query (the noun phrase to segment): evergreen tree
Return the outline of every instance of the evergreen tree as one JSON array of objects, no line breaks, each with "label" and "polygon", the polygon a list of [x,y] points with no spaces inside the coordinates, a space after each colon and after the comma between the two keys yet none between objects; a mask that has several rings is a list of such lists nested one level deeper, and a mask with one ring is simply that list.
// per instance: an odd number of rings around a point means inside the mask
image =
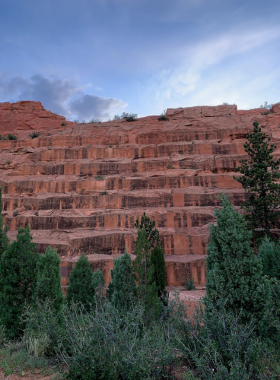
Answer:
[{"label": "evergreen tree", "polygon": [[136,257],[133,263],[133,269],[135,273],[138,282],[137,291],[137,295],[139,299],[145,304],[146,312],[158,316],[160,311],[159,299],[156,285],[154,281],[154,268],[151,261],[151,255],[150,246],[146,229],[142,229],[138,228],[138,233],[135,250]]},{"label": "evergreen tree", "polygon": [[97,269],[92,275],[92,284],[94,292],[94,295],[100,296],[104,287],[104,278],[103,274],[101,270]]},{"label": "evergreen tree", "polygon": [[163,297],[165,290],[166,283],[166,279],[165,260],[163,250],[160,246],[156,246],[152,251],[151,256],[151,262],[153,266],[154,271],[153,272],[153,276],[152,280],[156,285],[158,292],[159,297]]},{"label": "evergreen tree", "polygon": [[125,250],[125,254],[114,260],[114,268],[111,272],[112,281],[109,285],[108,292],[108,296],[109,300],[113,303],[116,308],[120,310],[128,310],[135,301],[136,291],[136,284],[135,282],[136,278],[134,273],[133,273],[130,255]]},{"label": "evergreen tree", "polygon": [[9,240],[7,236],[8,227],[6,226],[4,226],[2,212],[3,211],[2,206],[2,189],[0,186],[0,259],[4,252],[8,247],[9,244]]},{"label": "evergreen tree", "polygon": [[63,301],[63,295],[61,287],[60,263],[60,259],[55,248],[53,251],[49,246],[44,254],[39,256],[37,263],[36,286],[34,296],[35,300],[38,300],[44,302],[47,298],[51,300],[54,311],[60,311]]},{"label": "evergreen tree", "polygon": [[0,267],[0,325],[5,325],[7,336],[11,339],[20,335],[23,326],[20,320],[25,304],[31,304],[34,289],[34,285],[36,277],[36,266],[38,259],[38,254],[36,251],[36,244],[32,243],[32,235],[31,237],[29,226],[24,229],[20,228],[18,231],[17,239],[9,246],[2,256]]},{"label": "evergreen tree", "polygon": [[155,221],[151,221],[149,217],[144,212],[141,218],[140,224],[138,218],[135,224],[136,229],[145,230],[146,233],[146,237],[149,243],[149,249],[152,249],[158,246],[162,246],[162,242],[159,235],[159,231],[155,228]]},{"label": "evergreen tree", "polygon": [[206,313],[210,313],[212,308],[219,309],[225,302],[225,310],[239,316],[240,321],[247,322],[251,320],[257,323],[260,328],[264,326],[266,313],[269,313],[269,307],[271,304],[271,294],[269,280],[262,273],[262,264],[251,247],[251,242],[252,232],[246,229],[247,222],[245,220],[243,215],[238,213],[230,203],[229,198],[223,194],[221,198],[222,204],[221,210],[215,210],[215,215],[217,218],[217,225],[210,225],[210,240],[208,246],[206,295],[205,299]]},{"label": "evergreen tree", "polygon": [[259,248],[258,252],[258,256],[260,259],[262,263],[263,269],[263,274],[266,275],[271,278],[275,278],[276,280],[280,281],[280,244],[272,241],[266,236],[264,240],[262,242]]},{"label": "evergreen tree", "polygon": [[72,302],[77,303],[85,308],[85,310],[89,311],[94,303],[94,299],[95,291],[93,285],[93,273],[89,262],[87,257],[83,254],[82,254],[76,264],[70,275],[69,280],[69,286],[67,292],[67,299],[70,304]]},{"label": "evergreen tree", "polygon": [[245,151],[249,154],[250,160],[245,159],[240,161],[241,165],[236,170],[244,175],[241,177],[234,177],[237,181],[241,183],[245,191],[249,193],[249,199],[244,202],[243,206],[246,211],[246,218],[249,222],[248,227],[254,230],[257,228],[263,228],[266,234],[270,234],[270,229],[274,226],[279,216],[277,209],[280,203],[280,184],[276,183],[280,176],[278,171],[280,163],[280,159],[275,161],[272,154],[276,147],[274,144],[269,145],[270,137],[266,142],[266,134],[261,132],[261,128],[258,127],[258,122],[253,123],[254,128],[252,133],[247,136],[248,141],[244,145]]}]

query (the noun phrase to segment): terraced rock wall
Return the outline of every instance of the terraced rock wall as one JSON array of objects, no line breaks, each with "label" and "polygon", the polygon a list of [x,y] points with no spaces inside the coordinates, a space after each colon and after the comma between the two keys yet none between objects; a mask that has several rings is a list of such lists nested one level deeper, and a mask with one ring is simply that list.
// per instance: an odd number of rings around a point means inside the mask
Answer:
[{"label": "terraced rock wall", "polygon": [[[93,269],[99,268],[104,272],[106,282],[110,282],[110,270],[113,266],[113,259],[126,250],[130,253],[134,253],[134,242],[137,232],[133,224],[144,212],[153,219],[164,241],[164,249],[168,282],[171,287],[181,285],[193,277],[198,286],[204,286],[206,281],[205,262],[208,238],[208,223],[214,221],[213,212],[218,203],[217,196],[223,191],[230,195],[232,201],[237,207],[246,197],[240,184],[233,179],[234,170],[239,164],[239,159],[246,157],[243,146],[246,135],[252,128],[252,123],[256,120],[277,146],[275,156],[280,156],[280,104],[275,105],[271,111],[260,109],[239,112],[236,106],[194,107],[167,110],[168,121],[158,121],[158,116],[144,117],[130,123],[123,119],[103,123],[79,124],[68,122],[63,118],[41,109],[37,102],[24,102],[24,108],[20,103],[0,105],[0,130],[5,133],[10,131],[19,137],[16,141],[0,140],[0,183],[3,193],[3,213],[11,239],[15,239],[17,228],[30,224],[33,237],[40,251],[44,251],[48,245],[57,248],[62,260],[61,269],[63,285],[67,286],[69,274],[82,251],[88,256]],[[32,139],[29,132],[38,131],[39,136]],[[21,122],[21,115],[24,120],[29,119],[27,127]]]}]

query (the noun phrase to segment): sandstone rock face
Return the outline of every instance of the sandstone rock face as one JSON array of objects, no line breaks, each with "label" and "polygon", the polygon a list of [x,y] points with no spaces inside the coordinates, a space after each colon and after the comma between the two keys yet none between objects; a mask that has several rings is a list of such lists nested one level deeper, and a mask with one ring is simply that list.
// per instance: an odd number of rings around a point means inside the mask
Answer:
[{"label": "sandstone rock face", "polygon": [[[0,103],[0,134],[9,133],[14,133],[20,136],[25,136],[33,130],[38,130],[52,127],[52,128],[61,126],[61,123],[65,123],[66,119],[63,117],[52,113],[52,112],[45,110],[40,102],[26,101],[20,101],[16,103],[11,103],[7,102],[3,103]],[[66,123],[73,124],[72,122],[68,122]]]},{"label": "sandstone rock face", "polygon": [[[0,124],[1,134],[13,133],[19,138],[15,141],[0,140],[0,182],[3,192],[3,216],[10,230],[8,235],[14,240],[18,228],[30,224],[33,237],[40,251],[44,251],[48,245],[57,248],[62,260],[61,269],[63,287],[67,285],[69,275],[81,253],[87,254],[93,268],[99,268],[103,271],[106,283],[110,282],[110,270],[113,266],[113,259],[124,252],[125,247],[129,253],[134,253],[134,242],[137,232],[133,224],[144,212],[154,220],[164,242],[167,278],[169,286],[181,286],[193,277],[197,286],[204,286],[206,281],[205,259],[207,252],[209,223],[214,222],[214,208],[220,204],[216,197],[223,191],[230,195],[231,201],[238,207],[246,197],[241,185],[233,179],[234,170],[239,164],[239,160],[246,157],[243,146],[247,134],[253,129],[252,122],[257,121],[276,146],[275,157],[280,157],[280,104],[274,105],[271,111],[260,109],[241,111],[234,105],[191,107],[167,110],[168,121],[159,121],[157,116],[141,118],[136,121],[116,120],[99,124],[95,123],[78,124],[66,122],[64,118],[44,110],[40,102],[19,102],[14,104],[0,103]],[[29,135],[32,130],[38,131],[39,136],[32,139]]]}]

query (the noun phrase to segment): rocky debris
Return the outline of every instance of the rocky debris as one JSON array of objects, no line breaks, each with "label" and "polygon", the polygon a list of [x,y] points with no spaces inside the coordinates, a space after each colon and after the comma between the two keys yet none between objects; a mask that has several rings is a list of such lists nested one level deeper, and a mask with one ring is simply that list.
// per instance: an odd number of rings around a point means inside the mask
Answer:
[{"label": "rocky debris", "polygon": [[[3,193],[3,216],[9,228],[9,237],[15,239],[18,227],[30,224],[32,235],[41,253],[49,246],[57,249],[62,259],[61,270],[63,287],[67,287],[69,275],[80,254],[84,253],[88,256],[93,269],[101,269],[108,285],[114,258],[123,253],[125,249],[132,254],[137,231],[133,224],[144,212],[154,220],[164,242],[167,278],[169,286],[182,286],[193,277],[197,286],[204,287],[206,280],[205,258],[207,254],[209,223],[215,223],[214,208],[219,206],[218,196],[223,191],[230,195],[231,200],[238,208],[246,196],[240,184],[232,178],[240,159],[246,157],[243,145],[254,121],[258,121],[267,135],[276,146],[275,157],[280,157],[280,104],[274,105],[272,109],[237,110],[235,105],[189,107],[167,110],[168,120],[158,120],[158,116],[140,118],[135,121],[117,120],[101,123],[66,123],[65,118],[44,110],[40,102],[20,102],[0,104],[0,127],[2,135],[13,133],[17,135],[17,140],[0,140],[0,183]],[[35,138],[31,138],[30,131],[37,131]]]}]

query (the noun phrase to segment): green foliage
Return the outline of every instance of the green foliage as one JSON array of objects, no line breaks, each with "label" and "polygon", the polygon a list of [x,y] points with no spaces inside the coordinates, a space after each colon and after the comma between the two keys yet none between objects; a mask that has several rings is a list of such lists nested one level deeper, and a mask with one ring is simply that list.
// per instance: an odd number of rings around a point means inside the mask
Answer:
[{"label": "green foliage", "polygon": [[62,121],[61,126],[67,126],[67,122],[63,122]]},{"label": "green foliage", "polygon": [[9,243],[9,240],[7,235],[8,227],[4,225],[2,213],[2,189],[0,186],[0,260],[4,252],[8,247]]},{"label": "green foliage", "polygon": [[133,121],[137,120],[137,118],[138,114],[123,112],[122,113],[119,117],[119,115],[115,115],[114,118],[114,120],[122,119],[124,118],[128,121]]},{"label": "green foliage", "polygon": [[193,278],[190,279],[190,280],[185,283],[185,287],[187,291],[188,289],[189,291],[197,289],[196,288],[195,283]]},{"label": "green foliage", "polygon": [[138,299],[145,303],[145,308],[147,315],[154,316],[158,317],[161,311],[161,306],[159,301],[157,288],[155,282],[153,282],[154,276],[154,268],[151,261],[151,255],[150,246],[146,229],[142,229],[138,228],[138,235],[135,244],[136,245],[135,250],[136,257],[133,263],[133,269],[136,275],[138,282],[137,293]]},{"label": "green foliage", "polygon": [[37,272],[36,277],[36,287],[34,293],[34,298],[39,301],[44,302],[48,297],[52,302],[52,306],[57,312],[60,311],[63,301],[63,296],[61,288],[60,261],[60,259],[55,248],[53,251],[49,246],[45,253],[39,257],[36,268]]},{"label": "green foliage", "polygon": [[118,380],[158,380],[170,378],[174,365],[178,360],[178,355],[175,349],[174,331],[170,320],[165,321],[161,320],[151,321],[149,325],[145,326],[145,311],[142,305],[135,305],[126,313],[120,312],[111,302],[105,302],[93,313],[83,313],[75,306],[71,309],[65,307],[65,329],[66,337],[65,342],[71,342],[71,349],[68,344],[60,349],[62,359],[69,368],[68,379],[73,380],[84,379],[91,380],[95,379]]},{"label": "green foliage", "polygon": [[181,345],[179,346],[182,350],[184,355],[188,360],[190,364],[196,368],[201,379],[206,380],[212,379],[223,380],[252,380],[260,379],[260,370],[258,367],[260,360],[265,354],[263,350],[263,345],[259,339],[255,337],[254,332],[255,327],[251,322],[244,324],[240,318],[227,311],[224,303],[221,303],[218,308],[212,304],[211,310],[205,315],[201,311],[197,311],[197,313],[192,321],[184,319],[184,334],[182,338],[179,338]]},{"label": "green foliage", "polygon": [[104,180],[104,177],[100,175],[98,175],[94,178],[99,181],[100,180]]},{"label": "green foliage", "polygon": [[97,269],[92,275],[92,284],[94,291],[94,295],[98,296],[101,295],[102,291],[104,287],[104,278],[103,274],[101,270]]},{"label": "green foliage", "polygon": [[4,325],[6,329],[6,333],[9,338],[13,338],[20,335],[20,331],[23,326],[20,320],[24,305],[30,303],[32,299],[32,295],[34,288],[34,284],[36,276],[36,265],[38,258],[38,254],[36,251],[36,244],[32,243],[32,238],[30,232],[29,225],[24,229],[20,228],[18,231],[17,240],[12,243],[3,254],[0,265],[0,325]]},{"label": "green foliage", "polygon": [[271,278],[275,278],[280,281],[280,243],[278,242],[276,243],[272,241],[266,236],[264,240],[262,242],[259,248],[258,252],[258,256],[260,259],[262,263],[263,269],[263,273]]},{"label": "green foliage", "polygon": [[39,137],[40,133],[35,131],[32,132],[28,135],[33,139]]},{"label": "green foliage", "polygon": [[258,122],[253,122],[254,127],[253,132],[247,136],[248,141],[244,145],[245,151],[249,154],[250,160],[245,159],[240,161],[241,165],[236,170],[244,175],[241,177],[234,177],[243,187],[249,194],[248,200],[244,202],[243,207],[246,212],[246,218],[249,222],[248,226],[252,229],[261,228],[268,234],[279,218],[279,214],[276,210],[280,203],[280,184],[276,183],[280,176],[279,170],[280,159],[274,161],[272,154],[276,147],[274,144],[269,145],[270,137],[266,142],[266,134],[261,132],[261,128],[258,127]]},{"label": "green foliage", "polygon": [[151,263],[153,266],[153,271],[152,282],[154,282],[158,290],[158,293],[159,297],[163,297],[165,291],[166,281],[165,259],[162,247],[158,246],[157,246],[152,250],[151,255]]},{"label": "green foliage", "polygon": [[221,210],[215,210],[215,215],[217,218],[217,225],[210,225],[210,240],[208,246],[206,295],[205,299],[206,313],[215,306],[219,311],[219,305],[223,302],[226,311],[239,316],[239,321],[243,323],[248,323],[252,321],[257,324],[259,329],[265,328],[265,319],[269,312],[271,305],[271,294],[269,280],[262,273],[262,265],[251,247],[251,241],[252,233],[245,228],[247,224],[243,215],[238,213],[230,203],[229,199],[224,193],[221,198],[222,206]]},{"label": "green foliage", "polygon": [[22,316],[22,320],[25,326],[23,340],[26,347],[31,351],[52,356],[56,355],[59,351],[63,341],[65,332],[63,312],[65,307],[64,303],[58,313],[53,304],[54,301],[49,298],[44,299],[46,300],[41,301],[37,299],[32,305],[27,305],[24,309]]},{"label": "green foliage", "polygon": [[162,246],[163,244],[161,240],[159,235],[159,231],[155,228],[155,221],[151,221],[149,217],[148,216],[147,217],[145,212],[144,212],[141,218],[140,224],[138,218],[135,224],[135,227],[141,230],[145,230],[149,245],[149,249],[152,249],[158,246]]},{"label": "green foliage", "polygon": [[107,294],[108,298],[112,303],[116,309],[121,310],[129,310],[135,303],[136,289],[136,285],[135,281],[136,279],[135,275],[132,270],[131,257],[125,250],[125,254],[114,260],[114,268],[111,272],[112,281],[109,285]]},{"label": "green foliage", "polygon": [[7,138],[8,136],[8,140],[17,140],[17,136],[13,134],[9,133],[8,132]]},{"label": "green foliage", "polygon": [[70,275],[69,280],[69,286],[67,292],[67,299],[68,303],[72,302],[77,303],[85,308],[85,310],[90,310],[94,302],[94,290],[92,281],[93,275],[91,267],[87,257],[83,254],[82,254],[76,264]]}]

